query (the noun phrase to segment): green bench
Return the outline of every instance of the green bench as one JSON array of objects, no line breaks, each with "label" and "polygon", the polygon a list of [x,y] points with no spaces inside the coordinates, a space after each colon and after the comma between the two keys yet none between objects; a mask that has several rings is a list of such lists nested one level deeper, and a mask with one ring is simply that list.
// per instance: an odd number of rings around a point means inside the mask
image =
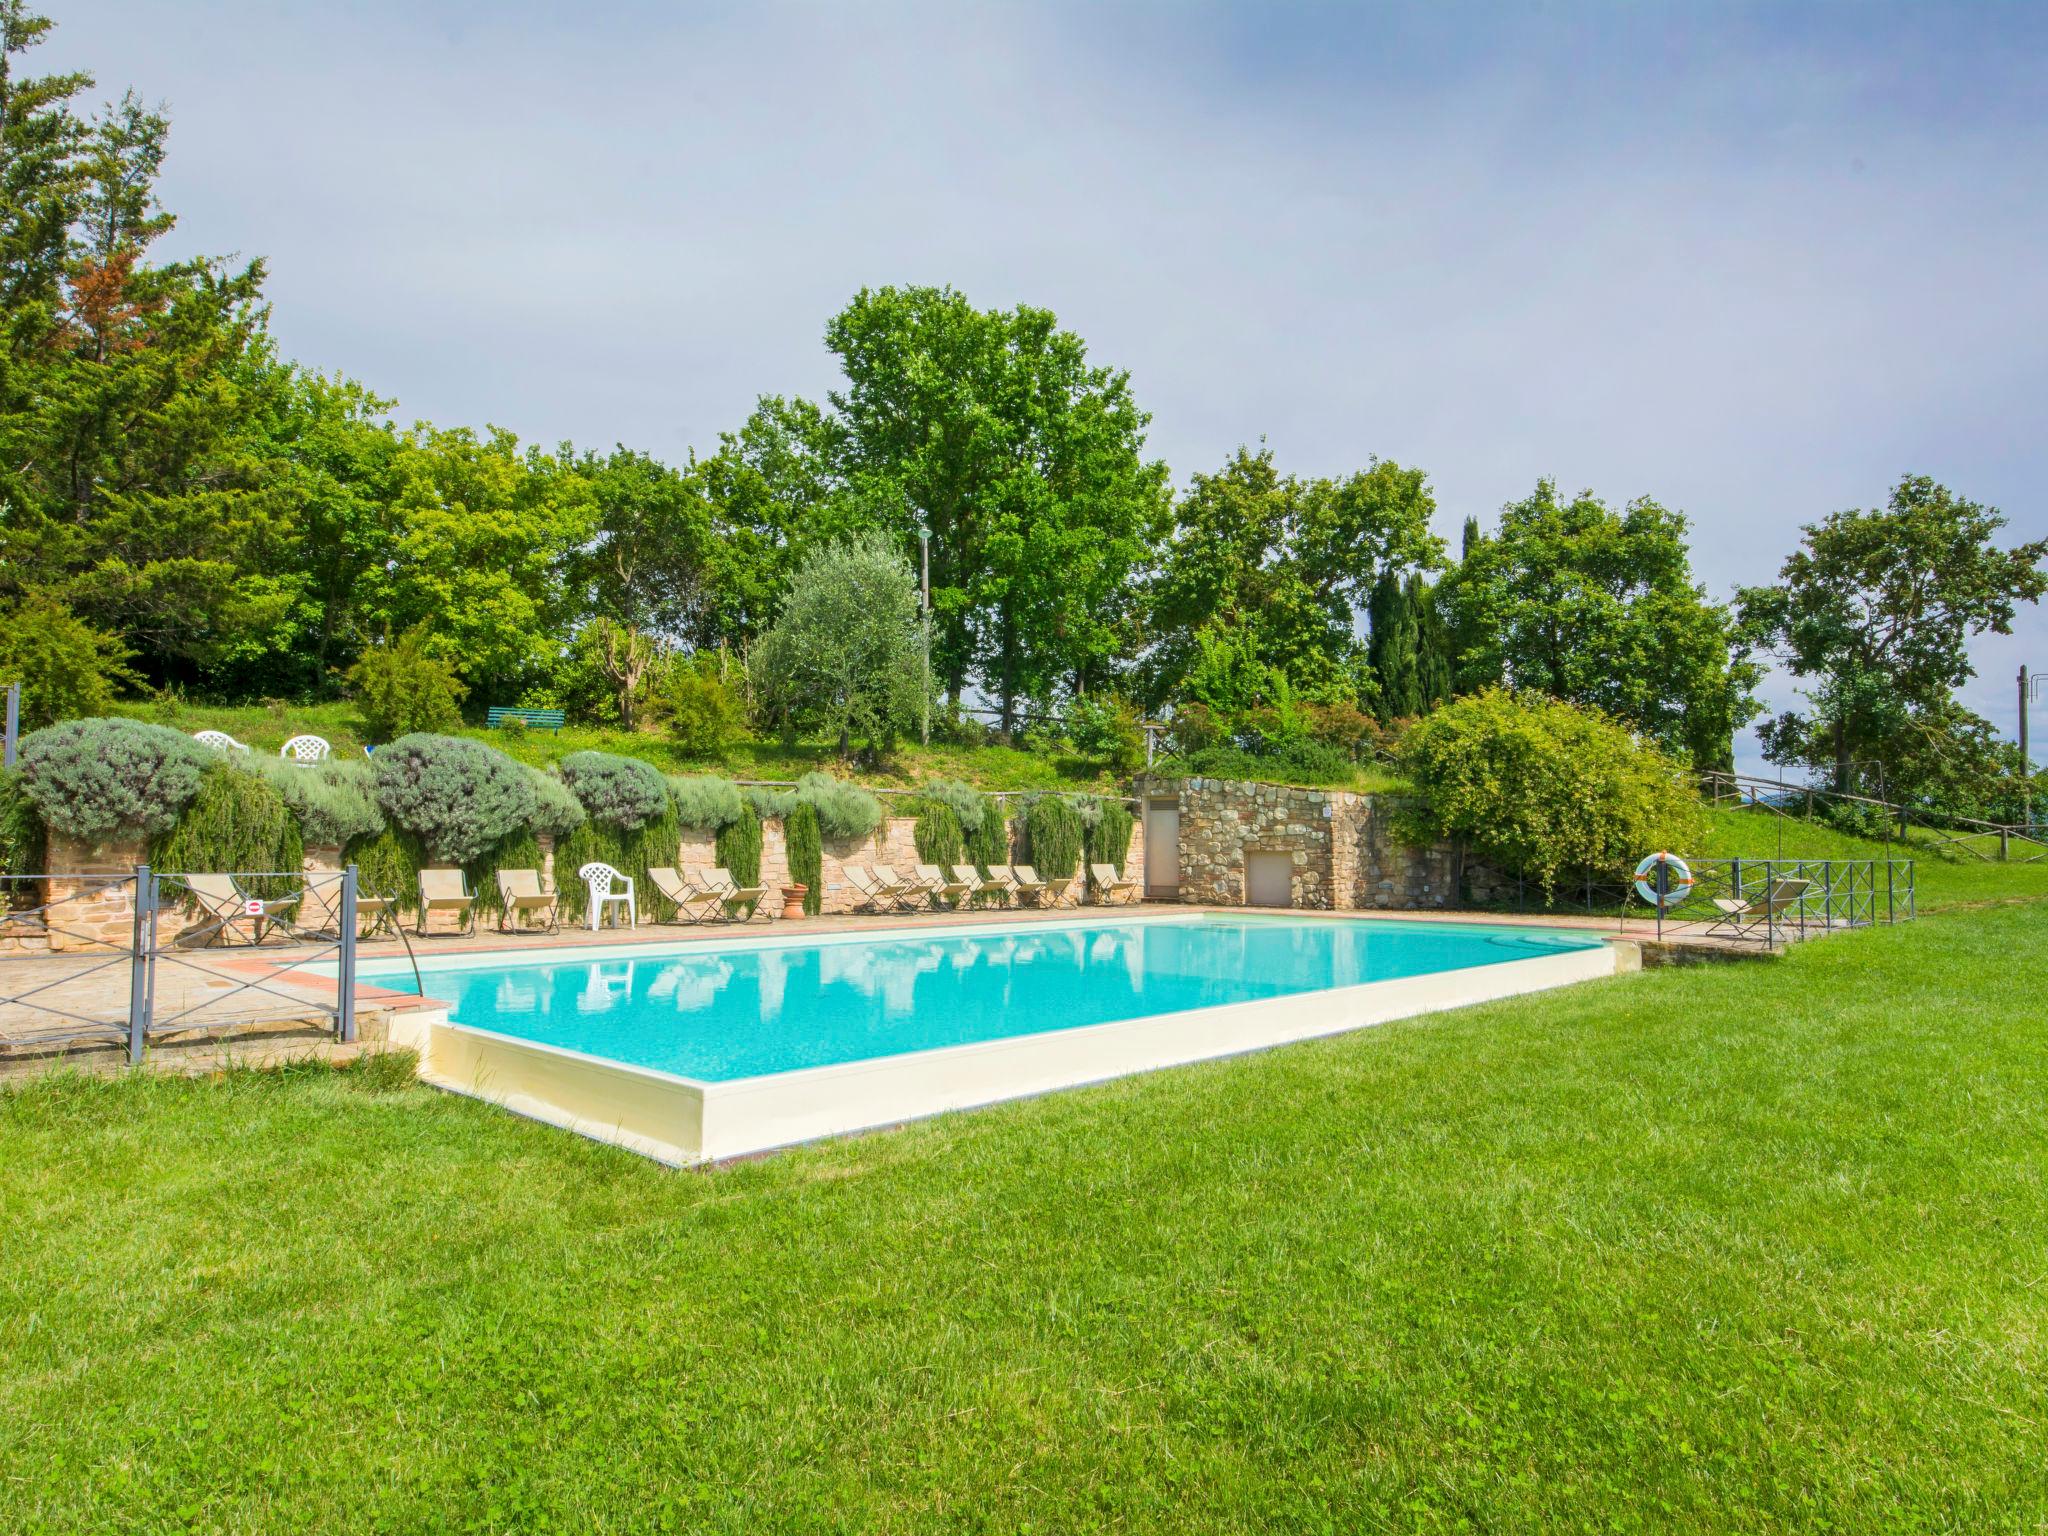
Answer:
[{"label": "green bench", "polygon": [[509,721],[517,721],[531,728],[545,727],[558,732],[564,724],[565,715],[562,709],[532,709],[494,706],[487,709],[487,727],[497,728]]}]

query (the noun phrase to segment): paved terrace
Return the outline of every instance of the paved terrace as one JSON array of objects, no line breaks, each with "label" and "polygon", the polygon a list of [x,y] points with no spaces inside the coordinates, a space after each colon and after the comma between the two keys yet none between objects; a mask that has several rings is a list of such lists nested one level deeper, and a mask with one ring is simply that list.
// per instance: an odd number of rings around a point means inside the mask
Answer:
[{"label": "paved terrace", "polygon": [[[335,945],[331,941],[168,951],[157,960],[149,1062],[162,1070],[205,1071],[233,1063],[264,1064],[305,1057],[336,1059],[381,1046],[390,1012],[429,1005],[413,993],[364,984],[357,989],[360,1042],[351,1049],[332,1041],[335,982],[300,968],[335,961]],[[123,1068],[132,965],[125,952],[68,952],[0,958],[0,1080],[62,1064],[94,1071]],[[945,925],[965,928],[995,923],[1056,922],[1109,909],[1090,907],[804,918],[696,926],[644,924],[635,929],[564,927],[557,933],[503,934],[487,924],[468,937],[446,932],[411,937],[411,952],[423,963],[442,955],[492,951],[515,955],[601,946],[711,944],[742,934],[841,935]],[[1654,919],[1432,911],[1289,912],[1324,921],[1399,920],[1577,930],[1638,944],[1648,965],[1762,956],[1763,942],[1708,934],[1706,922],[1665,923],[1660,939]],[[1160,918],[1203,911],[1279,913],[1274,909],[1156,903],[1127,910]],[[358,948],[361,960],[404,958],[409,949],[397,939],[381,938]],[[1795,926],[1779,932],[1780,944],[1802,937]],[[1817,937],[1829,930],[1809,922],[1804,937]]]}]

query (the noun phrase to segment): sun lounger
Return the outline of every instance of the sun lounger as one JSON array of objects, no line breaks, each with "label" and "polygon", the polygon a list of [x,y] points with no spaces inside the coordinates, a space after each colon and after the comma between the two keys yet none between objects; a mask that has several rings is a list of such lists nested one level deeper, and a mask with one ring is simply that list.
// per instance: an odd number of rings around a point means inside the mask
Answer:
[{"label": "sun lounger", "polygon": [[875,864],[873,870],[875,875],[893,894],[900,910],[909,911],[921,910],[933,904],[936,892],[920,880],[909,880],[898,874],[891,865]]},{"label": "sun lounger", "polygon": [[949,909],[957,909],[974,889],[977,882],[972,879],[964,882],[933,864],[919,864],[915,867],[919,882],[925,887],[933,904],[942,904]]},{"label": "sun lounger", "polygon": [[[741,887],[726,867],[714,867],[707,870],[692,869],[685,872],[685,879],[718,901],[727,917],[746,922],[754,917],[766,888],[759,886]],[[738,907],[745,909],[743,916],[737,912]]]},{"label": "sun lounger", "polygon": [[206,941],[208,945],[233,944],[236,928],[246,926],[249,944],[260,944],[266,932],[278,924],[278,914],[293,914],[301,900],[300,894],[270,900],[249,897],[230,874],[189,873],[177,877],[204,913],[205,919],[218,925]]},{"label": "sun lounger", "polygon": [[896,893],[892,886],[878,879],[872,870],[865,866],[843,866],[844,875],[857,894],[856,910],[878,913],[895,908],[897,902]]},{"label": "sun lounger", "polygon": [[416,930],[422,936],[427,935],[434,912],[449,912],[455,914],[460,922],[456,934],[466,935],[474,932],[475,917],[473,897],[459,868],[422,868],[418,874],[420,902]]},{"label": "sun lounger", "polygon": [[1139,899],[1140,889],[1137,882],[1122,877],[1113,866],[1107,863],[1094,863],[1089,866],[1090,881],[1096,893],[1096,898],[1099,904],[1133,904]]},{"label": "sun lounger", "polygon": [[1040,880],[1034,866],[1020,865],[1011,866],[1013,876],[1012,885],[1019,901],[1029,900],[1036,905],[1047,905],[1051,887],[1045,882]]},{"label": "sun lounger", "polygon": [[543,889],[538,869],[500,869],[496,876],[502,904],[499,926],[500,932],[519,928],[522,914],[537,914],[545,921],[545,931],[554,932],[559,930],[558,899],[555,893]]},{"label": "sun lounger", "polygon": [[723,903],[718,894],[688,881],[673,867],[650,868],[648,873],[657,893],[675,908],[675,922],[699,924],[723,915]]},{"label": "sun lounger", "polygon": [[1724,931],[1736,937],[1748,937],[1760,928],[1769,931],[1782,922],[1788,912],[1795,910],[1803,899],[1812,882],[1803,878],[1782,878],[1771,881],[1760,898],[1715,897],[1711,903],[1721,915],[1707,931],[1709,935]]},{"label": "sun lounger", "polygon": [[969,901],[978,898],[993,889],[992,883],[983,879],[973,864],[955,864],[951,871],[953,880],[966,888],[956,907],[963,906]]},{"label": "sun lounger", "polygon": [[988,866],[988,873],[983,889],[1000,903],[1007,905],[1018,896],[1016,871],[1012,865],[1002,864]]}]

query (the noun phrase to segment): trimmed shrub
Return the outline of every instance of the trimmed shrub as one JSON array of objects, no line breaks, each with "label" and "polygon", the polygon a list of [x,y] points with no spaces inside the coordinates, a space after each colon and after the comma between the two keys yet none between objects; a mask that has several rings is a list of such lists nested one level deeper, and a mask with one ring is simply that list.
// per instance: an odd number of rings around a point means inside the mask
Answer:
[{"label": "trimmed shrub", "polygon": [[[45,835],[42,822],[29,797],[20,771],[0,769],[0,874],[18,875],[43,873],[45,867]],[[23,905],[32,905],[36,899],[29,885],[10,885],[9,896]]]},{"label": "trimmed shrub", "polygon": [[925,797],[950,807],[957,818],[963,835],[970,836],[979,830],[985,816],[992,808],[989,801],[976,788],[957,780],[939,780],[928,785],[923,792]]},{"label": "trimmed shrub", "polygon": [[872,833],[881,823],[883,815],[879,800],[867,791],[821,772],[805,774],[799,781],[793,797],[798,804],[808,804],[815,812],[819,830],[823,837],[835,840],[863,837]]},{"label": "trimmed shrub", "polygon": [[205,772],[219,759],[188,736],[167,727],[119,718],[67,721],[26,736],[21,743],[19,762],[27,795],[46,828],[91,843],[101,843],[118,832],[131,831],[150,839],[168,832],[196,793]]},{"label": "trimmed shrub", "polygon": [[356,701],[373,736],[387,740],[413,733],[450,731],[460,723],[459,705],[469,692],[450,662],[430,651],[423,625],[408,631],[395,642],[365,650],[348,676]]},{"label": "trimmed shrub", "polygon": [[1085,858],[1088,863],[1108,863],[1121,873],[1128,853],[1135,820],[1123,800],[1106,798],[1099,801],[1099,814],[1095,824],[1087,829],[1085,837]]},{"label": "trimmed shrub", "polygon": [[112,706],[117,689],[135,684],[136,678],[125,664],[132,654],[116,635],[97,629],[76,616],[64,603],[46,595],[32,594],[0,615],[0,684],[21,683],[20,723],[26,730],[51,725],[61,720],[102,715]]},{"label": "trimmed shrub", "polygon": [[306,844],[337,847],[381,833],[386,823],[377,802],[375,773],[368,759],[327,758],[309,764],[269,757],[251,757],[253,769],[277,791],[297,821],[301,837]]},{"label": "trimmed shrub", "polygon": [[1404,737],[1401,760],[1416,789],[1402,817],[1412,836],[1461,838],[1479,855],[1553,892],[1559,880],[1583,872],[1605,872],[1631,866],[1648,851],[1696,848],[1707,830],[1704,811],[1673,759],[1600,712],[1534,694],[1518,695],[1496,688],[1455,700],[1421,720]]},{"label": "trimmed shrub", "polygon": [[745,786],[741,792],[745,801],[752,808],[760,820],[777,820],[785,818],[797,802],[793,791],[775,789],[763,786]]},{"label": "trimmed shrub", "polygon": [[538,808],[532,772],[500,752],[474,740],[414,732],[380,748],[373,759],[379,803],[390,823],[419,837],[431,858],[467,866],[513,833],[533,824]]},{"label": "trimmed shrub", "polygon": [[1054,795],[1040,795],[1031,800],[1024,813],[1028,861],[1045,881],[1057,885],[1070,879],[1079,865],[1084,839],[1083,823],[1075,807],[1064,798]]},{"label": "trimmed shrub", "polygon": [[960,820],[950,805],[934,800],[925,800],[918,809],[914,829],[914,842],[920,861],[937,865],[949,870],[953,865],[964,861],[964,838]]},{"label": "trimmed shrub", "polygon": [[387,825],[384,831],[374,836],[357,840],[344,847],[343,860],[358,865],[359,889],[365,893],[392,897],[399,912],[416,912],[418,904],[417,871],[431,861],[419,836]]},{"label": "trimmed shrub", "polygon": [[543,834],[559,839],[566,837],[586,821],[587,815],[581,803],[563,781],[551,774],[535,769],[529,769],[531,787],[535,798],[535,810],[530,829],[536,834]]},{"label": "trimmed shrub", "polygon": [[815,805],[809,802],[801,802],[792,809],[785,822],[787,860],[792,880],[807,887],[803,904],[806,915],[817,915],[822,909],[822,850],[819,819]]},{"label": "trimmed shrub", "polygon": [[[726,779],[707,775],[670,777],[667,783],[678,826],[692,830],[718,832],[739,822],[750,808],[738,788]],[[753,818],[757,823],[760,818],[757,812]]]},{"label": "trimmed shrub", "polygon": [[734,820],[720,829],[716,839],[716,855],[719,866],[728,869],[737,883],[743,887],[755,885],[759,880],[763,841],[761,820],[750,809],[742,804]]},{"label": "trimmed shrub", "polygon": [[151,841],[150,864],[165,873],[226,873],[242,875],[264,872],[260,878],[244,878],[242,885],[252,896],[279,897],[300,889],[304,850],[299,825],[281,793],[265,778],[234,763],[217,762],[203,774],[197,791],[173,827]]},{"label": "trimmed shrub", "polygon": [[670,812],[668,784],[657,768],[643,760],[600,751],[581,751],[567,755],[558,766],[563,779],[593,820],[627,831],[635,830]]}]

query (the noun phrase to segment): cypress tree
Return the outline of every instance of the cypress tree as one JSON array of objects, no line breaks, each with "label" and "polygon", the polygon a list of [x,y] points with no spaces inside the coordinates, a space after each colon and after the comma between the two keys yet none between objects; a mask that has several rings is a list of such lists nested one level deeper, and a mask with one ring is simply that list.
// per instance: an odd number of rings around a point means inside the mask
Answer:
[{"label": "cypress tree", "polygon": [[1436,590],[1417,575],[1410,577],[1406,596],[1409,608],[1415,619],[1419,708],[1417,713],[1425,713],[1448,701],[1453,691],[1454,667],[1450,639],[1438,605]]},{"label": "cypress tree", "polygon": [[1422,701],[1419,672],[1417,617],[1410,600],[1409,589],[1390,571],[1377,580],[1368,599],[1369,632],[1368,658],[1379,683],[1379,709],[1382,720],[1411,717],[1421,713]]}]

